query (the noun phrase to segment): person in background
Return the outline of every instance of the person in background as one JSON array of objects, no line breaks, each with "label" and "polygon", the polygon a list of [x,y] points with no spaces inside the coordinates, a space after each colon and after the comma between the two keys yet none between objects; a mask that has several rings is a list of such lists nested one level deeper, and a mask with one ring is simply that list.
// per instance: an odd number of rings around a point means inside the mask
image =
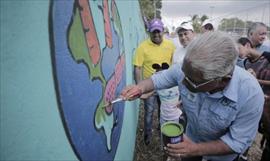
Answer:
[{"label": "person in background", "polygon": [[[241,67],[245,67],[245,63],[248,62],[252,63],[256,61],[255,58],[260,59],[260,58],[265,57],[266,59],[270,57],[270,51],[264,50],[259,50],[258,48],[254,48],[251,41],[248,38],[244,37],[242,37],[237,40],[239,52],[239,57],[237,63],[237,65]],[[263,48],[266,49],[268,48]]]},{"label": "person in background", "polygon": [[202,33],[209,32],[210,31],[214,31],[214,28],[211,22],[207,20],[205,20],[202,25],[201,29]]},{"label": "person in background", "polygon": [[[188,23],[184,23],[177,28],[176,30],[181,46],[177,47],[173,56],[173,64],[181,64],[183,63],[183,59],[186,53],[186,48],[191,41],[195,38],[195,35],[193,27],[191,24],[192,23],[186,22]],[[180,106],[181,111],[182,113],[180,122],[185,125],[187,120],[185,112],[182,106],[181,96],[179,96]],[[173,88],[178,88],[177,86]],[[185,129],[185,126],[184,127]]]},{"label": "person in background", "polygon": [[194,39],[195,35],[193,27],[191,24],[192,23],[187,22],[189,23],[185,23],[179,26],[176,30],[177,36],[178,34],[179,41],[182,46],[178,48],[177,47],[173,56],[173,63],[182,63],[184,57],[186,52],[186,48],[189,43]]},{"label": "person in background", "polygon": [[[270,53],[264,52],[264,54],[260,55],[253,55],[249,58],[253,61],[248,61],[245,65],[245,67],[249,70],[253,70],[250,72],[254,72],[254,74],[261,86],[264,92],[265,98],[264,109],[259,128],[259,132],[263,134],[263,138],[265,141],[261,142],[263,149],[262,158],[261,156],[261,161],[269,161],[270,159]],[[265,145],[265,147],[263,143],[266,141]]]},{"label": "person in background", "polygon": [[[258,131],[263,134],[263,140],[266,140],[266,143],[264,147],[264,141],[262,142],[263,152],[262,156],[261,161],[269,161],[270,159],[270,53],[266,51],[265,50],[262,54],[255,50],[251,48],[244,46],[240,46],[239,49],[239,54],[242,55],[246,55],[246,57],[244,65],[247,70],[256,77],[262,88],[264,93],[265,99],[264,107]],[[247,157],[247,152],[240,157],[241,161],[245,161],[248,160]]]},{"label": "person in background", "polygon": [[235,65],[238,55],[238,51],[235,43],[228,34],[215,31],[202,35],[195,39],[188,45],[186,54],[182,66],[179,64],[175,64],[166,71],[156,74],[147,79],[140,82],[136,85],[129,85],[122,90],[121,95],[124,99],[131,100],[137,98],[136,93],[146,93],[154,90],[158,90],[171,87],[178,85],[184,109],[187,116],[187,124],[183,142],[175,144],[168,144],[165,149],[168,155],[175,157],[181,157],[182,161],[186,161],[190,160],[195,161],[207,160],[216,161],[230,161],[238,159],[238,155],[242,153],[250,146],[256,135],[260,118],[262,113],[264,101],[264,95],[259,84],[253,76],[243,69]]},{"label": "person in background", "polygon": [[169,31],[167,27],[165,27],[164,30],[163,34],[165,39],[171,40],[169,39],[171,39]]},{"label": "person in background", "polygon": [[[184,127],[185,127],[185,121],[182,116],[181,118],[182,112],[182,111],[180,108],[179,93],[178,86],[175,86],[167,89],[157,90],[158,95],[160,99],[161,104],[160,107],[160,130],[162,126],[162,125],[167,122],[169,121],[179,123]],[[156,72],[155,74],[163,71],[168,69],[169,67],[170,66],[166,63],[162,63],[162,65],[157,64],[153,64],[152,68],[156,70]],[[167,157],[167,155],[163,155],[163,160],[170,161],[174,160],[173,158]],[[160,132],[160,138],[161,144],[162,150],[164,146],[163,141],[162,135]]]},{"label": "person in background", "polygon": [[[179,119],[182,113],[182,112],[180,108],[179,95],[178,86],[174,86],[176,87],[169,88],[167,89],[157,90],[157,92],[159,96],[161,104],[160,107],[160,125],[164,124],[166,122],[171,121],[179,123]],[[167,70],[169,67],[170,66],[166,63],[162,63],[162,65],[157,64],[153,64],[152,66],[156,71],[156,73],[161,72],[164,70]]]},{"label": "person in background", "polygon": [[[244,63],[247,58],[248,54],[248,51],[245,50],[252,50],[253,47],[252,44],[249,39],[245,37],[240,37],[242,38],[239,38],[237,42],[239,47],[239,55],[237,61],[237,65],[243,68],[245,68]],[[246,51],[243,51],[244,50]]]},{"label": "person in background", "polygon": [[[156,19],[151,20],[148,25],[148,29],[150,38],[144,41],[140,44],[136,50],[135,55],[133,61],[135,82],[138,83],[143,79],[149,78],[155,71],[152,67],[153,64],[160,64],[164,63],[171,64],[172,58],[175,48],[174,43],[169,40],[163,38],[164,25],[160,19],[154,18]],[[154,110],[159,107],[158,102],[158,96],[155,92],[151,92],[140,96],[144,103],[145,114],[144,115],[144,141],[147,146],[149,144],[152,136],[152,122]]]},{"label": "person in background", "polygon": [[[259,53],[254,49],[253,48],[251,41],[246,37],[242,37],[238,39],[237,44],[238,42],[239,51],[239,55],[237,61],[237,65],[245,69],[246,69],[245,65],[247,61],[253,59],[254,56],[252,55],[262,55]],[[248,156],[249,148],[242,154],[241,154],[238,161],[246,161],[248,160]],[[248,71],[252,74],[256,73],[251,69],[248,69]]]},{"label": "person in background", "polygon": [[249,26],[247,35],[252,44],[252,45],[256,50],[262,54],[264,51],[269,52],[270,52],[270,40],[268,39],[267,38],[267,27],[264,23],[258,22],[254,22],[256,23],[252,23],[250,27]]}]

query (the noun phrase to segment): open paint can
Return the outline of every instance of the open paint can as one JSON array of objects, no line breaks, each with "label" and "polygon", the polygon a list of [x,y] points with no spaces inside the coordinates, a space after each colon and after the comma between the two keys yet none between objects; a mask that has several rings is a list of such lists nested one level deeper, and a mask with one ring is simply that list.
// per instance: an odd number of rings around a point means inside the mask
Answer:
[{"label": "open paint can", "polygon": [[178,123],[169,121],[165,123],[161,126],[161,130],[163,143],[165,146],[169,143],[171,144],[175,144],[183,141],[183,135],[184,129],[182,125]]}]

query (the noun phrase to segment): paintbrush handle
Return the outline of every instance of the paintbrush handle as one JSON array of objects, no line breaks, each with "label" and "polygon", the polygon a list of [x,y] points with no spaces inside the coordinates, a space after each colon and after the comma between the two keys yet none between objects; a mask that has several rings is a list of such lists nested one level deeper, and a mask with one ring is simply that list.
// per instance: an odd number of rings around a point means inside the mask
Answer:
[{"label": "paintbrush handle", "polygon": [[111,104],[113,104],[117,102],[124,101],[124,99],[120,97],[117,98],[112,101],[111,100]]}]

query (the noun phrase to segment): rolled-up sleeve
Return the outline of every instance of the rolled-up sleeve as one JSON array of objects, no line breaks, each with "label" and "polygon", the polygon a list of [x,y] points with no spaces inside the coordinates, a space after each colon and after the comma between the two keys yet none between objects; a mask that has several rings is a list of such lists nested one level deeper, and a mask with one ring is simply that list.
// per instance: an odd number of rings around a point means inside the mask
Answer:
[{"label": "rolled-up sleeve", "polygon": [[180,84],[181,79],[183,76],[183,72],[181,70],[181,65],[179,64],[174,64],[167,70],[165,70],[161,72],[159,72],[151,76],[152,82],[153,80],[154,88],[158,90],[161,89],[169,88],[175,86],[177,86],[179,82]]},{"label": "rolled-up sleeve", "polygon": [[[236,118],[232,123],[233,124],[229,127],[229,131],[226,134],[221,137],[221,140],[231,148],[234,152],[239,153],[243,153],[250,145],[251,147],[252,142],[256,136],[258,127],[259,120],[260,120],[263,109],[264,100],[264,96],[262,90],[257,88],[254,88],[248,92],[250,93],[245,102],[242,106],[240,111]],[[247,94],[242,94],[244,95],[248,94],[246,93]]]}]

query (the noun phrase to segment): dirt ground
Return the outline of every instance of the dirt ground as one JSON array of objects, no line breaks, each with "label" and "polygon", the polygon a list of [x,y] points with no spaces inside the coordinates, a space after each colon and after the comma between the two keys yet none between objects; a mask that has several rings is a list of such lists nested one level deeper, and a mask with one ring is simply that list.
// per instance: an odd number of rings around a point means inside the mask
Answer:
[{"label": "dirt ground", "polygon": [[[153,123],[154,121],[153,130],[153,136],[150,144],[147,146],[144,144],[143,139],[144,134],[143,133],[143,120],[144,112],[143,108],[140,108],[139,121],[137,131],[137,136],[136,140],[134,157],[134,161],[162,161],[162,157],[163,153],[161,149],[159,131],[157,128],[158,126],[157,111],[155,111],[154,118]],[[248,161],[259,161],[262,154],[262,150],[260,148],[260,141],[262,136],[258,133],[255,141],[249,151],[248,156]]]}]

